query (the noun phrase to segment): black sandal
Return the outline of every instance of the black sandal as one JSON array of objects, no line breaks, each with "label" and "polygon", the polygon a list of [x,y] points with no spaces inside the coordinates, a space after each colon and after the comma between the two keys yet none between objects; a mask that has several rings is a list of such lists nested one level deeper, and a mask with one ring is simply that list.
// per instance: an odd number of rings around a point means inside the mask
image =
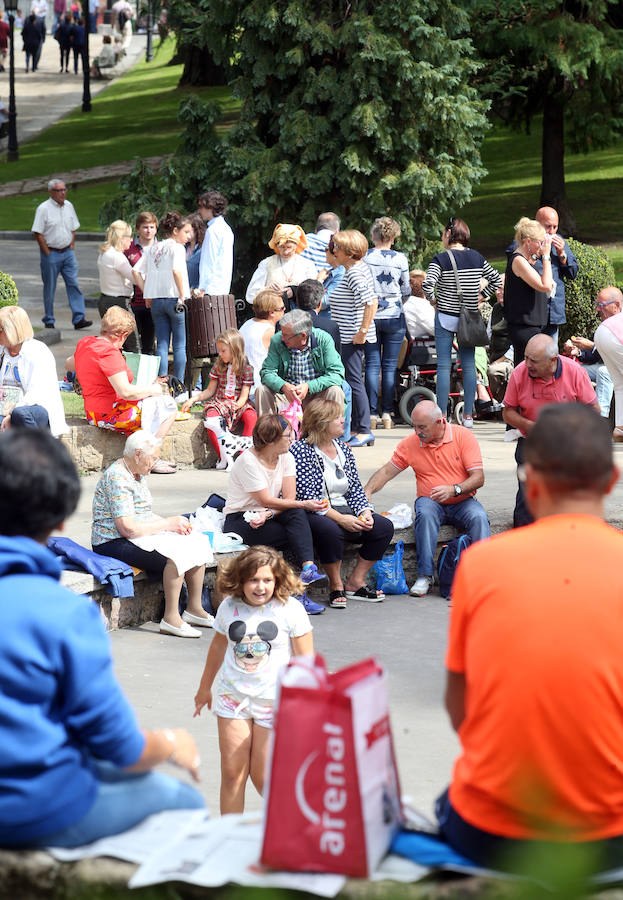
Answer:
[{"label": "black sandal", "polygon": [[334,590],[330,591],[329,598],[329,603],[330,607],[338,609],[345,609],[347,604],[347,600],[344,589],[340,590]]},{"label": "black sandal", "polygon": [[356,590],[351,590],[345,589],[345,595],[348,600],[361,600],[374,603],[383,601],[385,597],[384,593],[379,591],[373,590],[364,585]]}]

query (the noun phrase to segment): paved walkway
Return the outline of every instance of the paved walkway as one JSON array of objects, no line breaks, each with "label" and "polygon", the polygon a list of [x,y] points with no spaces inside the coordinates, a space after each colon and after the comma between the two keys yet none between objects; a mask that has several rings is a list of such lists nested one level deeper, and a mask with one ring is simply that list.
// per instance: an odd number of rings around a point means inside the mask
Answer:
[{"label": "paved walkway", "polygon": [[[81,183],[107,180],[120,177],[130,172],[134,164],[134,160],[57,173],[55,177],[63,180],[69,185],[75,185]],[[0,186],[0,199],[21,194],[28,194],[47,189],[48,176],[47,176],[8,182]],[[162,163],[170,155],[142,158],[143,162],[154,170],[158,169]]]}]

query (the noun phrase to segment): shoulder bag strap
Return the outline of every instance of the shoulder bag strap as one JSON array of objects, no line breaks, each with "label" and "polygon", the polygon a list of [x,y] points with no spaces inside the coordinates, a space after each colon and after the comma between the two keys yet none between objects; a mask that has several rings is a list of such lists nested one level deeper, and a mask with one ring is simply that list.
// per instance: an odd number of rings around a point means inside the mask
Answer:
[{"label": "shoulder bag strap", "polygon": [[454,255],[451,250],[448,249],[447,251],[454,273],[456,284],[457,294],[461,307],[463,303],[463,294],[458,273],[456,261]]}]

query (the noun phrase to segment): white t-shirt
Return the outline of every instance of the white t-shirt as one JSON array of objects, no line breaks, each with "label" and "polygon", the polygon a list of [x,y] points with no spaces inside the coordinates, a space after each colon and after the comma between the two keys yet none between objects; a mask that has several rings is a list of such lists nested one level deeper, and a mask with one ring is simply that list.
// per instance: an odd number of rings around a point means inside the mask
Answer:
[{"label": "white t-shirt", "polygon": [[277,677],[280,668],[288,663],[291,655],[290,639],[303,636],[313,630],[307,613],[301,603],[291,596],[284,605],[276,598],[259,607],[251,606],[238,598],[229,596],[224,599],[218,609],[213,626],[215,631],[227,637],[228,644],[217,682],[216,691],[221,694],[233,691],[264,700],[274,700],[276,696]]},{"label": "white t-shirt", "polygon": [[100,291],[104,294],[115,297],[132,297],[133,291],[132,268],[127,258],[120,250],[111,247],[104,252],[99,254],[97,262],[100,282]]},{"label": "white t-shirt", "polygon": [[42,235],[49,248],[63,249],[69,246],[73,239],[73,233],[78,229],[80,224],[71,201],[66,201],[62,204],[58,203],[51,197],[39,205],[36,210],[35,217],[31,231]]},{"label": "white t-shirt", "polygon": [[175,298],[179,297],[173,274],[174,270],[181,274],[183,287],[183,295],[185,299],[190,297],[190,290],[187,271],[185,246],[171,238],[167,238],[145,250],[133,268],[145,276],[145,284],[143,290],[143,295],[146,299],[165,298]]},{"label": "white t-shirt", "polygon": [[403,302],[403,311],[405,316],[407,331],[411,339],[418,339],[434,337],[434,326],[435,310],[431,303],[425,298],[412,296]]},{"label": "white t-shirt", "polygon": [[333,460],[326,454],[317,447],[316,450],[324,464],[324,472],[323,474],[324,486],[323,496],[330,500],[331,506],[343,507],[348,505],[344,497],[349,487],[349,482],[344,470],[345,460],[344,454],[338,446],[336,446],[337,454]]},{"label": "white t-shirt", "polygon": [[251,496],[251,492],[255,492],[267,489],[272,497],[280,497],[284,477],[296,476],[296,464],[293,456],[288,452],[280,455],[274,471],[265,467],[251,448],[241,454],[235,461],[230,473],[226,504],[224,508],[225,514],[256,509],[264,509],[263,505]]},{"label": "white t-shirt", "polygon": [[262,339],[267,330],[274,334],[274,328],[268,320],[257,320],[253,318],[246,321],[242,324],[239,330],[244,341],[246,354],[254,372],[254,383],[256,387],[261,384],[260,371],[267,354],[268,348],[263,343]]}]

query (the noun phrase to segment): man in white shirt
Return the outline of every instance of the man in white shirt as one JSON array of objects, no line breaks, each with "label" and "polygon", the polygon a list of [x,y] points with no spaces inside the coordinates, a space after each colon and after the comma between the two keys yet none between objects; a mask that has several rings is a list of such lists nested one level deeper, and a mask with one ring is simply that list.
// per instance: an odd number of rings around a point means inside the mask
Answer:
[{"label": "man in white shirt", "polygon": [[65,282],[69,304],[72,312],[72,322],[76,330],[90,327],[93,323],[85,318],[85,306],[84,297],[78,285],[78,266],[74,251],[75,231],[80,225],[73,206],[66,198],[67,187],[62,180],[53,179],[47,183],[50,198],[37,207],[32,230],[40,250],[40,263],[43,287],[44,315],[42,319],[46,328],[54,328],[54,297],[59,273]]},{"label": "man in white shirt", "polygon": [[197,196],[197,211],[207,225],[201,252],[199,274],[199,290],[204,294],[216,296],[230,294],[232,277],[234,236],[232,230],[224,218],[227,207],[227,201],[221,193],[212,190]]}]

